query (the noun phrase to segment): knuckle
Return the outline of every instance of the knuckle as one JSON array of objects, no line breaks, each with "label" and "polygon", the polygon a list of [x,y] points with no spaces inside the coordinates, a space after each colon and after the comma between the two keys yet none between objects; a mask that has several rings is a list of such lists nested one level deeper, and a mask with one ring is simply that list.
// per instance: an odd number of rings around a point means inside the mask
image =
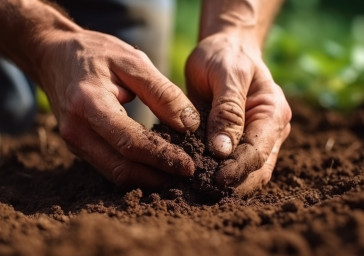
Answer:
[{"label": "knuckle", "polygon": [[133,75],[131,76],[137,77],[141,76],[140,75],[141,66],[144,72],[149,73],[150,67],[153,66],[153,65],[147,54],[140,50],[134,50],[130,55],[129,57],[131,58],[126,59],[126,63],[128,67],[129,65],[129,73]]},{"label": "knuckle", "polygon": [[[71,113],[72,114],[78,114],[82,113],[86,103],[85,97],[86,93],[84,88],[83,90],[83,86],[79,85],[77,86],[70,86],[72,89],[66,92],[67,106],[67,112]],[[76,90],[72,88],[80,88]]]},{"label": "knuckle", "polygon": [[282,142],[288,137],[291,131],[291,125],[289,122],[284,129],[282,131],[281,138],[283,139]]},{"label": "knuckle", "polygon": [[[280,113],[282,113],[282,118],[284,123],[286,124],[290,122],[292,118],[292,111],[289,105],[289,104],[284,96],[284,93],[282,89],[279,85],[275,84],[277,86],[275,86],[278,91],[278,95],[277,98],[283,97],[281,106],[281,110]],[[282,96],[279,96],[280,95]]]},{"label": "knuckle", "polygon": [[122,162],[118,162],[112,170],[112,182],[120,186],[123,186],[128,185],[132,171],[127,165],[125,161],[120,161]]},{"label": "knuckle", "polygon": [[163,83],[155,83],[155,85],[151,87],[150,86],[150,91],[151,94],[155,99],[157,105],[162,106],[174,105],[175,102],[180,98],[182,94],[182,90],[177,87],[173,84],[168,81],[167,81]]},{"label": "knuckle", "polygon": [[249,144],[251,145],[246,145],[245,155],[244,159],[246,159],[246,161],[244,167],[244,173],[251,173],[260,169],[263,168],[268,159],[269,156],[268,149],[259,150],[259,149],[254,146],[255,145]]},{"label": "knuckle", "polygon": [[267,151],[268,150],[262,150],[264,151],[257,152],[256,157],[256,163],[255,170],[257,170],[263,167],[267,160],[268,160],[269,154]]},{"label": "knuckle", "polygon": [[252,77],[252,65],[249,63],[242,65],[235,65],[233,68],[233,69],[236,73],[237,74],[244,79],[250,77]]},{"label": "knuckle", "polygon": [[140,50],[135,50],[137,51],[133,51],[133,53],[137,61],[144,62],[148,61],[149,62],[150,60],[146,53],[144,51]]},{"label": "knuckle", "polygon": [[281,87],[278,85],[274,83],[275,93],[274,92],[275,96],[274,98],[281,99],[280,104],[280,111],[277,112],[282,114],[282,121],[286,124],[290,122],[292,118],[292,111],[284,95],[284,93]]},{"label": "knuckle", "polygon": [[79,143],[78,137],[77,133],[72,125],[67,121],[60,123],[59,128],[59,132],[61,136],[67,144],[74,146],[77,146]]},{"label": "knuckle", "polygon": [[287,104],[289,103],[286,103],[285,112],[284,110],[284,115],[283,119],[286,124],[287,124],[291,121],[292,117],[292,111],[289,105]]},{"label": "knuckle", "polygon": [[[128,54],[124,55],[122,58],[121,62],[116,61],[115,63],[118,70],[120,67],[124,67],[121,70],[122,74],[126,75],[127,73],[129,77],[142,81],[142,76],[148,75],[151,62],[145,53],[139,50],[136,50],[132,49],[134,50],[128,52]],[[142,85],[145,86],[145,84]]]},{"label": "knuckle", "polygon": [[261,181],[261,183],[264,187],[264,185],[268,184],[269,180],[270,181],[272,174],[272,172],[268,170],[264,170],[262,174]]},{"label": "knuckle", "polygon": [[243,126],[244,124],[244,111],[242,107],[239,103],[229,100],[231,99],[220,98],[217,103],[215,107],[215,117],[222,122],[229,125]]},{"label": "knuckle", "polygon": [[132,137],[129,134],[122,132],[117,140],[116,146],[119,152],[123,155],[130,155],[131,151],[135,151],[134,150],[135,145],[134,145]]}]

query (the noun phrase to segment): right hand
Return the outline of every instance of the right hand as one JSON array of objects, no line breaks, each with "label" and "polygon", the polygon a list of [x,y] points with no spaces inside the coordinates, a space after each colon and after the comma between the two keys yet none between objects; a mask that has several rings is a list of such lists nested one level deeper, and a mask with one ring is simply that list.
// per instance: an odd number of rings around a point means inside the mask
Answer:
[{"label": "right hand", "polygon": [[60,133],[72,151],[77,155],[91,163],[105,176],[112,181],[123,186],[157,187],[163,184],[169,174],[189,176],[194,173],[195,167],[191,158],[181,149],[156,136],[129,117],[121,104],[131,101],[136,94],[154,113],[162,121],[181,133],[187,130],[193,131],[198,128],[200,121],[198,112],[180,89],[172,83],[158,71],[144,53],[112,36],[92,31],[81,29],[75,32],[54,31],[46,33],[38,49],[41,55],[41,62],[37,71],[38,78],[49,99],[53,111],[58,121]]},{"label": "right hand", "polygon": [[215,176],[217,184],[224,187],[235,187],[236,194],[243,195],[248,194],[264,185],[270,180],[278,155],[279,150],[290,131],[291,110],[281,88],[275,83],[269,70],[263,61],[259,44],[246,39],[233,33],[219,32],[201,40],[188,59],[186,67],[187,84],[189,93],[192,98],[211,102],[211,109],[207,122],[207,134],[210,151],[220,158],[228,158],[218,169]]}]

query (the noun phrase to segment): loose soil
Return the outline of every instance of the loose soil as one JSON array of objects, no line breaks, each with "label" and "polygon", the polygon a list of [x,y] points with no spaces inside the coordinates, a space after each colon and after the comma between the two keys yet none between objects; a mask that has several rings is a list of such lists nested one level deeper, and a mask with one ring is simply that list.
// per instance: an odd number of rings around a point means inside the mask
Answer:
[{"label": "loose soil", "polygon": [[[33,130],[18,138],[0,136],[0,255],[40,256],[51,255],[199,255],[364,255],[364,106],[345,118],[333,112],[311,110],[295,102],[292,106],[294,113],[291,135],[283,145],[272,180],[267,186],[248,197],[240,198],[229,196],[229,193],[219,193],[214,184],[210,182],[210,174],[203,175],[205,166],[207,154],[201,153],[197,176],[183,185],[175,184],[155,193],[136,189],[126,192],[108,182],[86,163],[74,157],[68,150],[58,134],[53,116],[40,114]],[[188,151],[187,144],[183,147]],[[190,148],[190,155],[194,149]]]}]

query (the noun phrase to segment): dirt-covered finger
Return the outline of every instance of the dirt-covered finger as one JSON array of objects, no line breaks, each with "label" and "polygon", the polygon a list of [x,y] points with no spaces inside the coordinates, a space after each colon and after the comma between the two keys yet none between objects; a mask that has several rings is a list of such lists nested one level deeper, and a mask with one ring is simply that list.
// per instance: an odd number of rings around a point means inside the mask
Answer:
[{"label": "dirt-covered finger", "polygon": [[247,176],[250,173],[261,168],[268,158],[271,153],[276,142],[282,138],[286,138],[289,132],[287,128],[291,119],[291,111],[282,91],[280,87],[274,83],[271,79],[266,79],[263,75],[261,80],[256,79],[249,90],[248,99],[246,103],[245,124],[244,136],[240,144],[231,156],[231,158],[226,162],[236,167],[231,169],[223,165],[216,175],[216,179],[220,184],[229,185],[239,185]]},{"label": "dirt-covered finger", "polygon": [[217,157],[224,158],[230,155],[235,149],[243,133],[244,129],[244,111],[243,102],[239,101],[233,101],[230,99],[223,98],[219,98],[218,101],[213,103],[211,111],[209,117],[208,122],[208,126],[209,148]]},{"label": "dirt-covered finger", "polygon": [[102,174],[109,180],[114,183],[121,186],[126,189],[133,187],[140,187],[152,189],[161,187],[168,178],[169,175],[163,172],[155,170],[154,168],[133,162],[128,160],[117,152],[98,135],[88,128],[86,124],[77,121],[78,130],[74,129],[72,134],[68,133],[65,138],[69,148],[77,155],[91,164]]},{"label": "dirt-covered finger", "polygon": [[[272,160],[268,161],[271,154],[276,146],[274,145],[279,145],[278,149],[288,135],[290,130],[289,122],[283,129],[271,129],[277,125],[273,122],[267,122],[267,120],[255,121],[254,125],[247,127],[243,143],[239,145],[231,156],[231,158],[225,161],[216,174],[216,180],[220,185],[227,186],[237,186],[247,179],[251,173],[261,169],[266,163],[268,167]],[[262,177],[255,174],[252,176],[261,178]],[[274,165],[270,167],[273,169]]]},{"label": "dirt-covered finger", "polygon": [[92,102],[88,105],[86,114],[88,122],[94,131],[98,134],[114,148],[119,153],[129,160],[148,165],[163,171],[173,174],[185,176],[189,176],[193,174],[195,167],[191,157],[186,154],[180,147],[169,143],[156,134],[145,129],[144,127],[127,116],[125,109],[114,99],[110,98],[102,101]]},{"label": "dirt-covered finger", "polygon": [[214,152],[217,157],[226,158],[234,151],[240,140],[244,131],[246,98],[252,77],[249,66],[245,67],[245,69],[242,67],[226,71],[222,77],[211,81],[213,90],[213,99],[211,107],[211,111],[208,120],[208,137],[210,142],[209,147],[212,152]]},{"label": "dirt-covered finger", "polygon": [[243,196],[248,195],[255,191],[260,189],[270,181],[278,156],[280,148],[282,144],[288,135],[290,131],[290,127],[289,123],[283,132],[282,131],[282,136],[277,140],[267,160],[261,168],[248,174],[242,183],[235,188],[234,193],[240,197]]}]

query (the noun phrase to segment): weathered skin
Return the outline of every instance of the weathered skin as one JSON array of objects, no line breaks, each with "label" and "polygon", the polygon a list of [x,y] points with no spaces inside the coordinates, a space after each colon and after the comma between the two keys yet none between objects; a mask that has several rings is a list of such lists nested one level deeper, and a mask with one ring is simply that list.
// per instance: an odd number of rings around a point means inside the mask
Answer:
[{"label": "weathered skin", "polygon": [[[207,131],[210,150],[217,156],[221,158],[230,158],[218,172],[216,176],[217,182],[224,186],[235,186],[240,194],[246,194],[268,182],[273,171],[280,147],[290,131],[291,110],[280,87],[275,83],[268,69],[262,59],[261,48],[265,35],[282,0],[226,0],[212,1],[204,0],[199,42],[187,61],[186,72],[189,95],[194,99],[204,100],[211,103],[211,110],[208,120],[208,126]],[[242,138],[246,142],[238,146]]]},{"label": "weathered skin", "polygon": [[[165,123],[179,132],[196,130],[200,122],[199,115],[193,105],[177,86],[172,83],[157,70],[144,53],[112,36],[83,29],[74,23],[53,6],[38,0],[1,0],[0,5],[0,53],[11,59],[42,86],[50,101],[52,109],[58,121],[61,134],[73,152],[91,163],[107,177],[120,185],[131,184],[152,187],[161,185],[169,174],[188,176],[193,174],[195,169],[193,161],[186,153],[146,130],[128,116],[122,104],[128,102],[136,95]],[[258,187],[269,180],[281,145],[289,133],[291,113],[282,91],[274,82],[261,57],[261,47],[265,33],[282,0],[204,0],[201,22],[200,40],[187,62],[186,71],[189,92],[192,98],[213,102],[208,127],[209,147],[220,158],[231,156],[234,161],[220,170],[217,176],[217,182],[235,185],[245,191]],[[252,148],[246,150],[236,146],[244,134]],[[244,182],[247,171],[252,172]]]},{"label": "weathered skin", "polygon": [[83,29],[71,21],[52,6],[36,0],[2,0],[0,4],[0,30],[2,34],[0,42],[0,52],[15,62],[42,86],[48,97],[53,111],[58,121],[60,133],[74,153],[90,162],[108,178],[121,185],[138,185],[153,187],[161,185],[168,173],[185,176],[191,176],[195,169],[192,159],[183,151],[168,143],[147,130],[128,116],[122,105],[137,96],[148,105],[161,120],[180,132],[197,130],[200,121],[197,111],[182,91],[159,72],[144,53],[114,37],[104,34]]}]

